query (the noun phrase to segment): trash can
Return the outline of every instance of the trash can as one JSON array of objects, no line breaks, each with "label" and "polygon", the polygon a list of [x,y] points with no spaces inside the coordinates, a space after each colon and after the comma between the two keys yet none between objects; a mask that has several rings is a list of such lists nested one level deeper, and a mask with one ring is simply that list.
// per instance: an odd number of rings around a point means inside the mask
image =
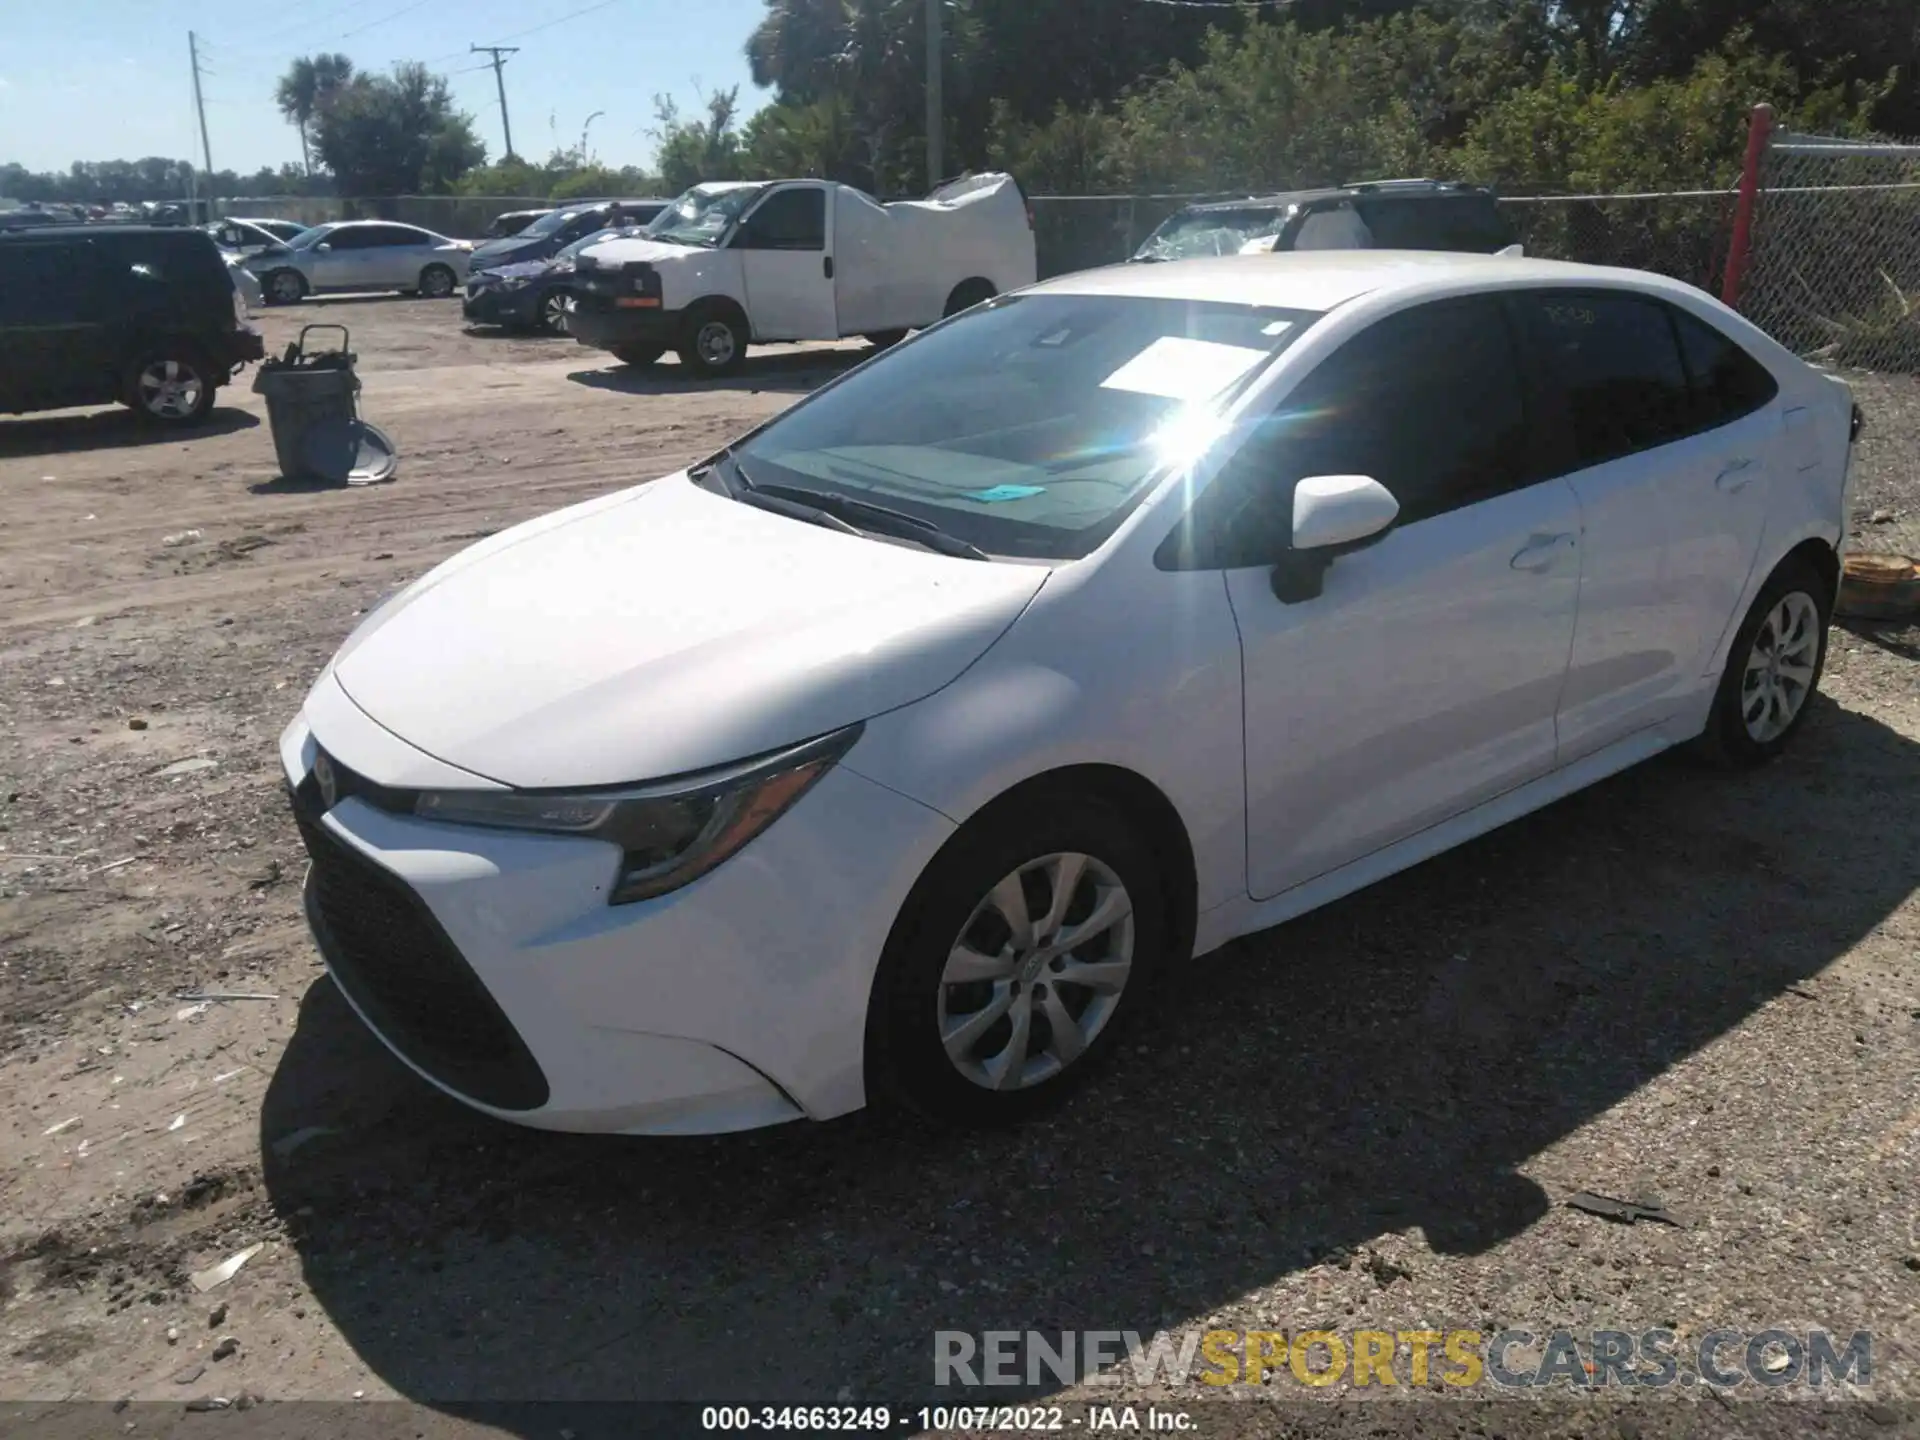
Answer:
[{"label": "trash can", "polygon": [[[339,325],[310,325],[303,328],[297,342],[289,345],[283,357],[266,359],[256,374],[252,390],[265,397],[280,470],[286,478],[322,479],[307,459],[307,437],[319,427],[354,422],[360,381],[354,371],[355,356],[349,351],[350,337],[347,327]],[[338,349],[308,352],[307,337],[315,329],[336,330],[342,337]]]}]

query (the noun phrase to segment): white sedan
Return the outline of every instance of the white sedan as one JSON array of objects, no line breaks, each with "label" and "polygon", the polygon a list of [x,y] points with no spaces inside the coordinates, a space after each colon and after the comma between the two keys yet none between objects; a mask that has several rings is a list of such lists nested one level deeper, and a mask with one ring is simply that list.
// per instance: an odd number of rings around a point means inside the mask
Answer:
[{"label": "white sedan", "polygon": [[1150,990],[1225,942],[1301,914],[1686,741],[1742,766],[1770,760],[1800,730],[1821,675],[1858,413],[1848,391],[1697,290],[1645,274],[1489,256],[1326,251],[1073,274],[978,307],[857,368],[700,466],[521,524],[453,557],[370,614],[321,676],[280,745],[311,867],[307,913],[334,979],[365,1020],[419,1074],[482,1111],[530,1125],[581,1131],[710,1132],[839,1115],[878,1099],[964,1123],[1014,1118],[1062,1093],[1153,1012]]},{"label": "white sedan", "polygon": [[288,244],[251,254],[245,262],[260,280],[269,303],[295,303],[312,292],[398,290],[438,299],[453,295],[465,281],[473,247],[469,242],[454,240],[414,226],[380,221],[326,223],[303,231]]}]

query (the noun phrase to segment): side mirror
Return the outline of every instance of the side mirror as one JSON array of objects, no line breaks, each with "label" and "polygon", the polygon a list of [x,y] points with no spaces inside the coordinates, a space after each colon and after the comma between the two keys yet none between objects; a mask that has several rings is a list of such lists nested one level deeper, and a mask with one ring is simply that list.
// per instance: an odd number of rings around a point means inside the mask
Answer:
[{"label": "side mirror", "polygon": [[1304,478],[1295,487],[1292,520],[1292,545],[1272,570],[1272,593],[1285,603],[1298,603],[1321,595],[1326,570],[1337,557],[1382,539],[1399,516],[1399,504],[1390,491],[1369,476],[1331,475]]},{"label": "side mirror", "polygon": [[317,252],[330,252],[332,249],[330,242],[318,242],[313,248]]}]

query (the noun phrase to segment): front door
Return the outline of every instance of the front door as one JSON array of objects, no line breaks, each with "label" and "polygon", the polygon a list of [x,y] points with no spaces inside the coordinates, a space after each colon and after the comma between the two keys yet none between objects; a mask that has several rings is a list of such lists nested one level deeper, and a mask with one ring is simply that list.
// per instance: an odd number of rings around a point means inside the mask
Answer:
[{"label": "front door", "polygon": [[1578,505],[1565,481],[1538,479],[1529,410],[1514,337],[1498,300],[1474,299],[1425,305],[1387,318],[1349,342],[1300,383],[1217,483],[1249,483],[1248,468],[1276,489],[1279,513],[1290,514],[1292,487],[1308,475],[1363,474],[1384,484],[1402,504],[1400,518],[1382,540],[1333,560],[1318,598],[1276,599],[1268,567],[1229,569],[1226,583],[1243,644],[1250,893],[1267,900],[1548,773],[1555,759],[1554,716],[1574,628],[1581,562]]},{"label": "front door", "polygon": [[839,334],[836,312],[830,193],[827,186],[809,183],[781,186],[762,199],[746,218],[731,247],[741,251],[748,314],[755,341],[835,339]]}]

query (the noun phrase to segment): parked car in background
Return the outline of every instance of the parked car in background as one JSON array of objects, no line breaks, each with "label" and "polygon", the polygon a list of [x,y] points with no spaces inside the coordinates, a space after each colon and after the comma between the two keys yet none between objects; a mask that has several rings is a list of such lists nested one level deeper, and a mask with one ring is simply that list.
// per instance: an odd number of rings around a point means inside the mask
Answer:
[{"label": "parked car in background", "polygon": [[1515,245],[1517,235],[1498,207],[1494,193],[1482,187],[1429,180],[1395,180],[1191,205],[1165,220],[1136,250],[1133,261],[1148,262],[1231,255],[1252,248],[1262,251],[1368,248],[1496,253]]},{"label": "parked car in background", "polygon": [[245,362],[264,358],[262,337],[249,325],[230,270],[210,236],[196,229],[100,224],[0,234],[0,411],[17,412],[119,401],[156,424],[188,425],[206,418],[217,392]]},{"label": "parked car in background", "polygon": [[487,239],[503,238],[517,234],[539,218],[550,213],[551,209],[532,209],[502,213],[495,217],[489,225],[485,235]]},{"label": "parked car in background", "polygon": [[851,187],[818,180],[704,184],[687,191],[639,236],[611,239],[582,250],[576,261],[571,332],[584,343],[612,351],[627,364],[650,364],[671,348],[694,375],[713,376],[737,369],[751,343],[866,337],[883,346],[1007,290],[1033,283],[1037,268],[1031,212],[1011,175],[983,174],[945,183],[924,200],[884,204]]},{"label": "parked car in background", "polygon": [[236,223],[253,227],[283,242],[290,242],[311,227],[301,222],[277,218],[231,217]]},{"label": "parked car in background", "polygon": [[466,278],[473,245],[408,225],[382,221],[354,221],[325,224],[304,231],[286,246],[252,255],[246,263],[260,279],[269,303],[294,303],[311,292],[395,290],[438,298],[453,295]]},{"label": "parked car in background", "polygon": [[578,254],[590,246],[616,237],[641,235],[645,230],[644,224],[598,230],[573,242],[550,259],[539,259],[487,269],[474,269],[468,274],[462,316],[469,324],[492,325],[520,331],[542,329],[555,334],[568,334],[572,297],[571,290]]},{"label": "parked car in background", "polygon": [[236,290],[250,313],[264,307],[265,301],[264,292],[257,277],[245,266],[245,256],[235,252],[223,251],[223,257]]},{"label": "parked car in background", "polygon": [[[298,235],[304,227],[291,226],[286,222],[273,222],[276,228],[270,229],[266,223],[228,217],[203,227],[223,250],[244,257],[283,246]],[[293,231],[291,235],[279,233],[279,227],[285,225]]]},{"label": "parked car in background", "polygon": [[575,203],[548,212],[511,237],[487,240],[475,247],[470,265],[473,270],[485,270],[551,258],[568,246],[597,231],[647,224],[671,203],[665,200],[607,200]]},{"label": "parked car in background", "polygon": [[306,911],[331,974],[364,1021],[429,1082],[495,1117],[566,1131],[696,1133],[837,1116],[877,1100],[959,1123],[1015,1120],[1069,1088],[1122,1042],[1166,1050],[1152,984],[1201,984],[1217,947],[1340,898],[1684,742],[1754,767],[1788,748],[1813,705],[1840,573],[1855,412],[1849,392],[1697,289],[1659,276],[1541,261],[1394,251],[1245,257],[1076,273],[978,307],[833,381],[689,471],[606,495],[504,531],[442,563],[367,616],[318,679],[279,747],[310,866]]},{"label": "parked car in background", "polygon": [[69,214],[33,204],[28,204],[0,212],[0,230],[19,230],[71,223],[73,219]]}]

